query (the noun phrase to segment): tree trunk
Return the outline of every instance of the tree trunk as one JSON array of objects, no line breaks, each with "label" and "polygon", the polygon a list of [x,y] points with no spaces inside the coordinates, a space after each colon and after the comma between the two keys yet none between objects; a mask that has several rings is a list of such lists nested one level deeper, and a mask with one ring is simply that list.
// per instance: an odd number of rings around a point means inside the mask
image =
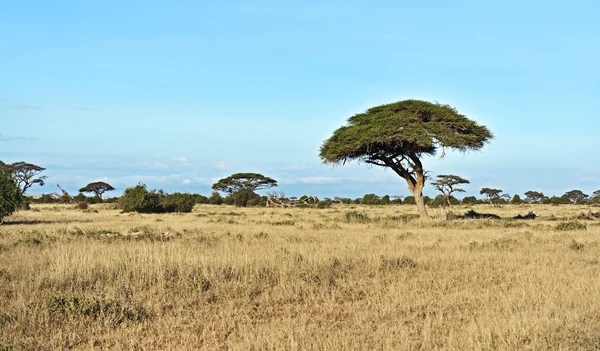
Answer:
[{"label": "tree trunk", "polygon": [[421,190],[418,190],[413,193],[420,217],[421,219],[425,220],[429,220],[430,218],[427,212],[426,207],[424,202],[424,198]]}]

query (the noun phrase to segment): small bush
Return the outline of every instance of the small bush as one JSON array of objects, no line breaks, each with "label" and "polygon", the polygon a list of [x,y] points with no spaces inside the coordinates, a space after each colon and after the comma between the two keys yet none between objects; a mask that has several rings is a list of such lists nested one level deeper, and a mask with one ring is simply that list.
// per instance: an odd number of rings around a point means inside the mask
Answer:
[{"label": "small bush", "polygon": [[75,206],[75,209],[85,210],[89,208],[89,204],[86,202],[77,202]]},{"label": "small bush", "polygon": [[558,224],[555,228],[557,231],[567,231],[582,230],[586,230],[588,226],[584,223],[579,222],[575,221],[571,221],[569,222],[562,222]]},{"label": "small bush", "polygon": [[585,244],[578,242],[577,241],[573,239],[570,245],[569,244],[570,249],[574,250],[579,252],[583,250],[585,246]]},{"label": "small bush", "polygon": [[142,308],[132,308],[122,305],[119,301],[105,300],[96,298],[76,297],[52,297],[49,304],[50,311],[56,316],[70,317],[71,316],[86,316],[95,320],[106,319],[110,320],[114,324],[120,324],[126,321],[139,322],[149,318],[149,314]]},{"label": "small bush", "polygon": [[352,212],[348,212],[344,215],[345,221],[350,222],[367,223],[371,221],[367,214],[366,213],[362,213],[355,211],[350,211]]},{"label": "small bush", "polygon": [[195,204],[195,200],[193,195],[189,194],[176,192],[177,193],[170,194],[164,197],[162,204],[163,208],[165,212],[191,212]]},{"label": "small bush", "polygon": [[333,202],[330,200],[323,200],[317,203],[317,208],[321,209],[330,208],[332,206]]}]

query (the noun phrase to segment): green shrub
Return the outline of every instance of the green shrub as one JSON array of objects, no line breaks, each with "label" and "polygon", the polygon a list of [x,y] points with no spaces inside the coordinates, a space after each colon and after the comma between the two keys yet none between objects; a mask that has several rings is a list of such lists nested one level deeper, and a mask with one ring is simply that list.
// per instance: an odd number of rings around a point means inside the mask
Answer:
[{"label": "green shrub", "polygon": [[352,212],[347,212],[344,216],[346,221],[349,222],[367,223],[370,222],[370,219],[366,213],[362,213],[355,211],[350,211]]},{"label": "green shrub", "polygon": [[181,193],[177,192],[172,194],[166,195],[163,200],[162,205],[164,212],[191,212],[195,204],[195,200],[193,194]]},{"label": "green shrub", "polygon": [[330,200],[323,200],[317,203],[317,208],[321,209],[330,208],[332,206],[333,202]]},{"label": "green shrub", "polygon": [[79,201],[81,202],[77,202],[75,206],[75,209],[85,210],[89,208],[89,204],[86,202]]},{"label": "green shrub", "polygon": [[8,173],[0,169],[0,225],[3,221],[3,218],[10,215],[20,207],[22,200],[22,196],[20,190],[12,176]]},{"label": "green shrub", "polygon": [[569,222],[562,222],[558,224],[555,228],[557,231],[565,231],[582,230],[586,230],[587,228],[587,224],[576,221],[571,221]]},{"label": "green shrub", "polygon": [[462,199],[462,204],[466,204],[473,205],[477,204],[478,201],[476,197],[474,196],[467,196]]},{"label": "green shrub", "polygon": [[221,205],[223,202],[223,198],[218,191],[214,191],[208,199],[208,204],[219,205]]},{"label": "green shrub", "polygon": [[159,213],[164,212],[161,202],[162,202],[162,192],[152,191],[148,191],[145,184],[140,183],[134,187],[127,188],[124,193],[119,202],[120,208],[125,212],[154,213]]}]

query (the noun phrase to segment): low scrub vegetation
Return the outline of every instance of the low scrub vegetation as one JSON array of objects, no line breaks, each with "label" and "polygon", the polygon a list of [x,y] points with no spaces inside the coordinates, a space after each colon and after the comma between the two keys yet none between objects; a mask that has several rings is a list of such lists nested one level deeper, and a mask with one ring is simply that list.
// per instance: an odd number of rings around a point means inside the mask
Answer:
[{"label": "low scrub vegetation", "polygon": [[[576,219],[588,209],[582,205],[563,206],[536,205],[536,219],[515,220],[528,215],[521,205],[474,205],[475,219],[445,220],[446,208],[432,208],[433,222],[421,222],[411,206],[369,206],[353,204],[334,204],[330,209],[306,208],[245,208],[199,204],[193,213],[182,214],[123,212],[106,205],[90,205],[97,213],[84,212],[71,204],[32,205],[32,211],[20,211],[8,218],[8,225],[0,226],[0,347],[9,350],[99,349],[300,350],[344,349],[379,350],[442,349],[455,350],[582,350],[597,348],[596,316],[600,315],[600,304],[595,294],[596,282],[589,276],[598,268],[600,252],[600,219]],[[161,207],[168,195],[158,192]],[[501,220],[489,220],[491,213]]]}]

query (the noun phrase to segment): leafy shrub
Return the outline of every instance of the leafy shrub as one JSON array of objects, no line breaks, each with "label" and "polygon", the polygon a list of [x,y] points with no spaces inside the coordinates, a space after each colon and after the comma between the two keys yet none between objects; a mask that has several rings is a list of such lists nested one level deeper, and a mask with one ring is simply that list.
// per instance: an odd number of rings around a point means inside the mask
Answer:
[{"label": "leafy shrub", "polygon": [[462,204],[466,204],[473,205],[477,204],[477,198],[474,196],[467,196],[462,199]]},{"label": "leafy shrub", "polygon": [[347,212],[344,216],[346,221],[349,222],[367,223],[370,222],[370,219],[366,213],[362,213],[355,211],[349,211],[351,212]]},{"label": "leafy shrub", "polygon": [[120,324],[126,321],[136,322],[140,322],[149,318],[149,313],[141,308],[133,308],[124,306],[118,301],[98,299],[99,298],[73,297],[52,297],[49,304],[50,311],[56,316],[61,316],[65,317],[74,316],[86,316],[95,320],[106,319],[110,320],[114,324]]},{"label": "leafy shrub", "polygon": [[10,215],[20,207],[22,201],[22,198],[20,190],[12,176],[8,173],[4,171],[0,170],[0,225],[3,221],[3,218]]},{"label": "leafy shrub", "polygon": [[166,194],[161,190],[156,190],[148,191],[145,184],[140,183],[134,187],[127,188],[119,200],[119,207],[125,212],[152,213],[177,212],[191,212],[195,203],[193,195],[181,193]]},{"label": "leafy shrub", "polygon": [[332,206],[333,202],[330,200],[323,200],[317,203],[317,208],[321,209],[330,208]]},{"label": "leafy shrub", "polygon": [[414,196],[406,196],[403,201],[403,204],[415,205],[416,204]]},{"label": "leafy shrub", "polygon": [[163,209],[166,212],[191,212],[195,204],[195,200],[193,195],[185,193],[176,192],[165,196],[162,203]]},{"label": "leafy shrub", "polygon": [[75,206],[75,209],[85,210],[89,208],[89,204],[86,202],[79,201],[81,202],[77,202]]},{"label": "leafy shrub", "polygon": [[221,205],[223,202],[223,197],[219,194],[221,193],[214,191],[211,195],[207,200],[208,204],[219,205]]},{"label": "leafy shrub", "polygon": [[570,221],[568,222],[562,222],[558,224],[555,228],[557,231],[565,231],[582,230],[586,230],[587,228],[587,224],[576,221]]}]

